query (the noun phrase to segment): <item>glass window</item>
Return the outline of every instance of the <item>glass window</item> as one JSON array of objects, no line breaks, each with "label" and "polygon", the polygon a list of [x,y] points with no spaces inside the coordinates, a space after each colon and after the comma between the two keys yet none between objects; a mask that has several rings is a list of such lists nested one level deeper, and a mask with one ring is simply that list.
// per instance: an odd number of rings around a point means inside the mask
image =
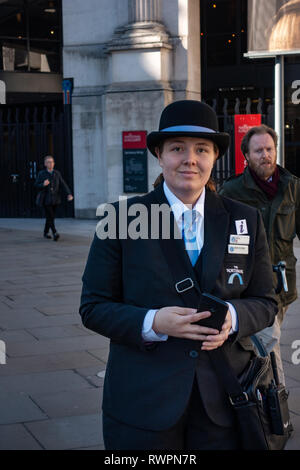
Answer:
[{"label": "glass window", "polygon": [[236,36],[232,36],[231,34],[222,34],[220,35],[208,36],[207,41],[207,65],[217,66],[220,65],[234,65],[236,61]]},{"label": "glass window", "polygon": [[204,66],[233,65],[240,62],[241,58],[241,41],[243,41],[242,35],[245,35],[245,31],[242,25],[241,17],[244,11],[245,0],[218,0],[214,1],[210,0],[201,0],[201,28],[202,50],[202,55],[204,55]]},{"label": "glass window", "polygon": [[212,34],[226,33],[235,31],[236,26],[237,0],[208,0],[206,3],[206,19],[209,25],[209,32]]},{"label": "glass window", "polygon": [[61,46],[62,42],[61,33],[61,0],[1,0],[0,5],[0,69],[6,71],[21,71],[48,72],[61,73]]}]

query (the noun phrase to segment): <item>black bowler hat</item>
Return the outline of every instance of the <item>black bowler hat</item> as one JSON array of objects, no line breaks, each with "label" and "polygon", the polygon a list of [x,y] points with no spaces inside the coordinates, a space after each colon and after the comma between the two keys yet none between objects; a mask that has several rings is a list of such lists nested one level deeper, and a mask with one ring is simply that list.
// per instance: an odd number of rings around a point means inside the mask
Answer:
[{"label": "black bowler hat", "polygon": [[200,137],[213,141],[219,147],[219,158],[225,153],[230,143],[230,136],[226,133],[219,132],[217,116],[214,110],[207,104],[199,101],[191,100],[181,100],[169,104],[163,111],[161,115],[158,132],[151,132],[147,137],[147,145],[152,154],[157,157],[155,149],[162,141],[175,136]]}]

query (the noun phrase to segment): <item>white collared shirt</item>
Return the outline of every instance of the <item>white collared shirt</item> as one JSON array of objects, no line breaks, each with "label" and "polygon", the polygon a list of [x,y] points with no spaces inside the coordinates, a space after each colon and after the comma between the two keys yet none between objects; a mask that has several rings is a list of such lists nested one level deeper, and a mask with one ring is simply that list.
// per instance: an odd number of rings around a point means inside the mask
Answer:
[{"label": "white collared shirt", "polygon": [[[164,182],[163,187],[165,195],[172,209],[176,222],[181,234],[182,226],[182,214],[187,210],[193,209],[197,211],[196,222],[196,233],[197,247],[200,253],[204,243],[204,216],[205,190],[205,186],[199,198],[193,207],[190,205],[186,205],[174,195],[174,194],[168,187],[165,181]],[[142,336],[144,340],[148,342],[157,341],[165,341],[168,339],[168,335],[155,333],[152,328],[154,319],[157,309],[150,309],[147,313],[144,319],[142,331]],[[230,311],[232,322],[232,327],[229,334],[236,332],[238,328],[237,314],[233,305],[227,302]]]},{"label": "white collared shirt", "polygon": [[200,253],[202,249],[204,241],[204,213],[205,191],[205,186],[199,198],[193,207],[185,204],[172,193],[165,181],[163,185],[165,195],[170,205],[174,215],[180,233],[182,233],[182,214],[186,211],[192,209],[196,211],[196,239],[198,252]]}]

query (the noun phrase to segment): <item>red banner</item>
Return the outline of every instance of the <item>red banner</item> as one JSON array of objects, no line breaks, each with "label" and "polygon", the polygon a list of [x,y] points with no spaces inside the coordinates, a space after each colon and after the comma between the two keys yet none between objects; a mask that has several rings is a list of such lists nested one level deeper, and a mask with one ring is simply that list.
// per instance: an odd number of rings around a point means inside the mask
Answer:
[{"label": "red banner", "polygon": [[261,125],[261,114],[246,114],[244,115],[235,115],[235,121],[234,119],[235,127],[235,174],[243,173],[245,167],[246,167],[247,163],[241,151],[241,143],[244,136],[248,131],[252,127]]},{"label": "red banner", "polygon": [[146,141],[147,133],[146,131],[125,131],[122,133],[123,149],[143,149],[147,147]]}]

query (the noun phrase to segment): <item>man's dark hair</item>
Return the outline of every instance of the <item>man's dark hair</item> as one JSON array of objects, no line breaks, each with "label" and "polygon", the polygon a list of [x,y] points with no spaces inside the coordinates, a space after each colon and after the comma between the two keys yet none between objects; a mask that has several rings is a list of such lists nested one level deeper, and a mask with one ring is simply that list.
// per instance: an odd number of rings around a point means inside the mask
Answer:
[{"label": "man's dark hair", "polygon": [[255,126],[249,129],[249,130],[245,135],[242,140],[241,145],[241,151],[246,158],[246,154],[249,153],[249,142],[253,135],[258,135],[269,134],[272,138],[274,142],[275,148],[276,150],[277,148],[278,136],[274,129],[264,124],[263,124],[259,126]]}]

